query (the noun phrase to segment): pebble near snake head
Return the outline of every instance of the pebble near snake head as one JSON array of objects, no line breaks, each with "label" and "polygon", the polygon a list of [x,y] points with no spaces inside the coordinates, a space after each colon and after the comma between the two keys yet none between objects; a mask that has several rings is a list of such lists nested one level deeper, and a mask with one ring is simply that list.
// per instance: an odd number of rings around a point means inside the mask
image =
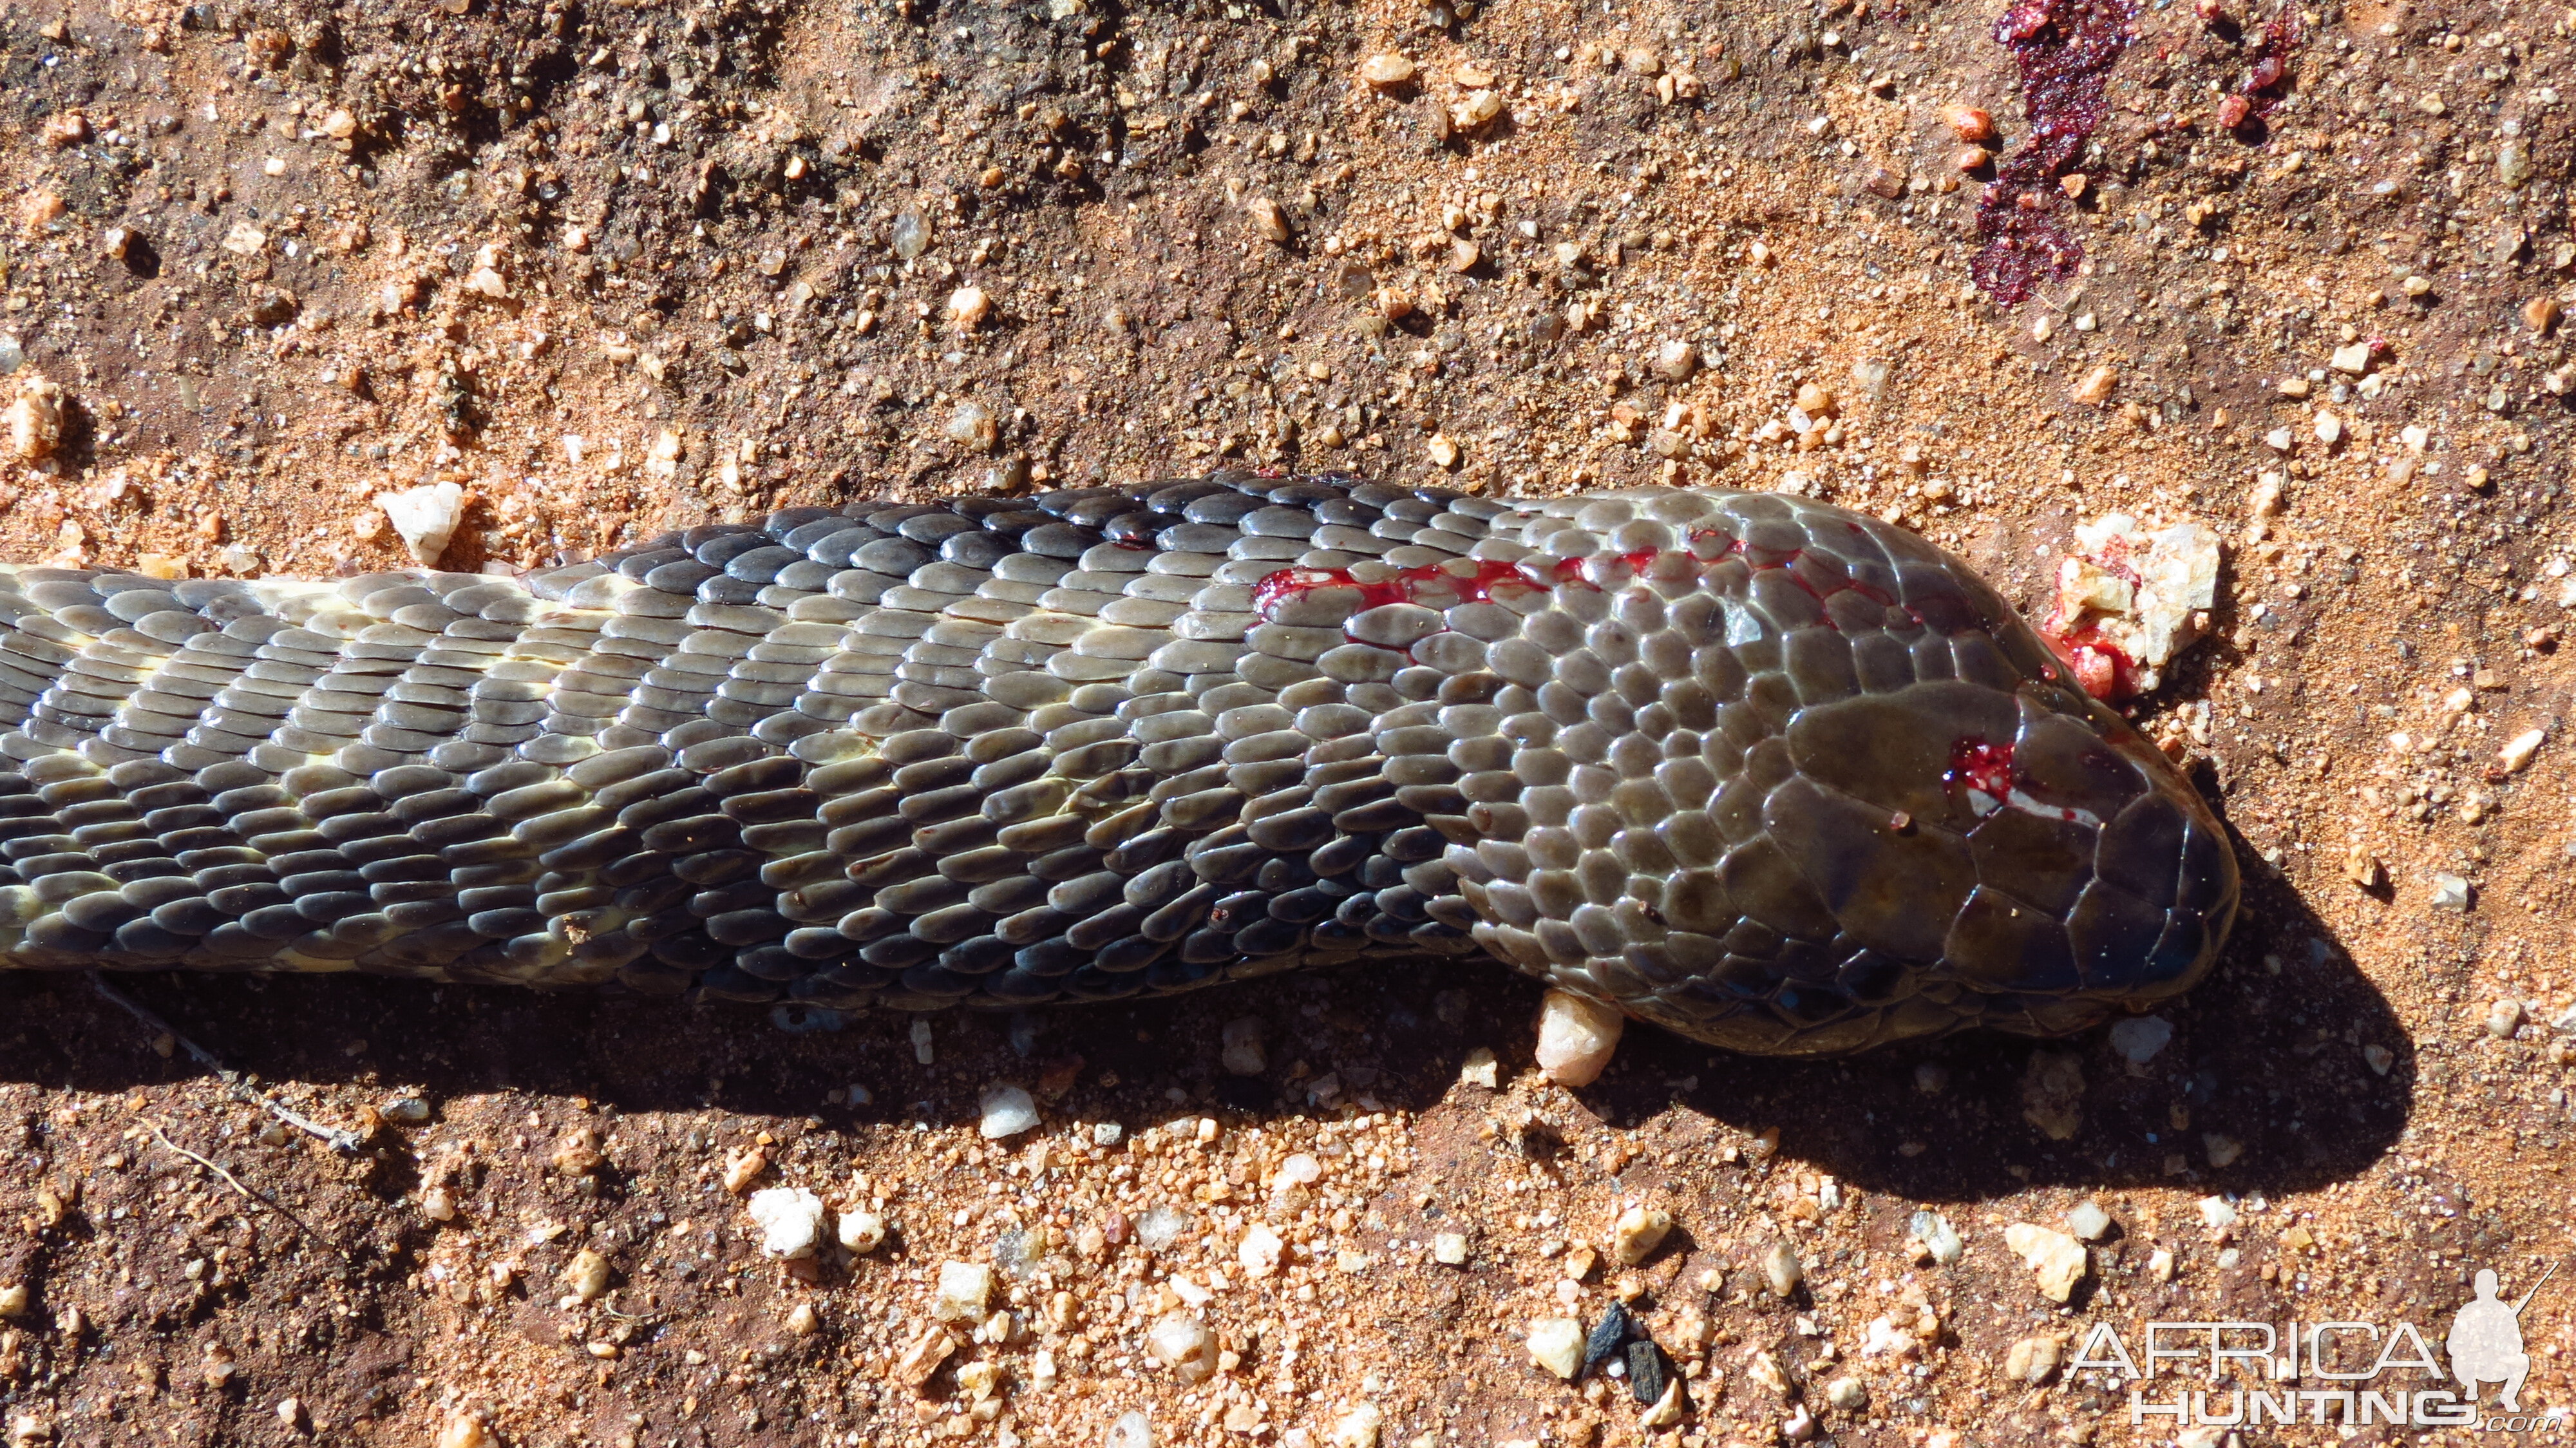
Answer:
[{"label": "pebble near snake head", "polygon": [[1829,1054],[1977,1026],[2055,1036],[2180,993],[2208,970],[2238,904],[2236,864],[2217,821],[2156,749],[2074,687],[2034,632],[1960,562],[1894,525],[1794,496],[1677,488],[1532,501],[1244,473],[1007,499],[797,509],[515,579],[409,571],[332,582],[189,580],[30,567],[0,575],[0,960],[33,969],[329,970],[848,1007],[1016,1006],[1160,994],[1308,966],[1483,953],[1695,1039],[1748,1053]]}]

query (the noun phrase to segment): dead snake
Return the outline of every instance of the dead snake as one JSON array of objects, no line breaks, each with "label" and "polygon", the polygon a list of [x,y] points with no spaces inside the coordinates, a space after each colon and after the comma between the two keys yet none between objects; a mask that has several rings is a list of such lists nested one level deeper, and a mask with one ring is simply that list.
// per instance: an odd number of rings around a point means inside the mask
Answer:
[{"label": "dead snake", "polygon": [[0,571],[0,964],[37,969],[332,971],[896,1009],[1122,999],[1325,964],[1486,953],[1683,1035],[1744,1052],[1822,1055],[1977,1026],[2054,1036],[2176,994],[2207,972],[2239,902],[2234,856],[2208,808],[2154,747],[2076,688],[2036,634],[1961,562],[1895,525],[1799,497],[1693,488],[1512,501],[1355,480],[1226,475],[942,504],[795,508],[516,578],[402,570],[336,581],[184,580],[36,566]]}]

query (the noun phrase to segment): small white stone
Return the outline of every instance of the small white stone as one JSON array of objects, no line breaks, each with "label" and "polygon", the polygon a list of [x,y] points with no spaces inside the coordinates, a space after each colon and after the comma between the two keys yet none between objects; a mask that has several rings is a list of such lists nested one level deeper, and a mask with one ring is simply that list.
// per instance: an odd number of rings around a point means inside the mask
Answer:
[{"label": "small white stone", "polygon": [[609,1284],[610,1267],[606,1257],[593,1250],[585,1248],[576,1253],[564,1269],[562,1280],[575,1298],[584,1303],[596,1301],[605,1294]]},{"label": "small white stone", "polygon": [[463,488],[453,481],[444,481],[376,495],[374,501],[420,564],[434,567],[452,539],[461,520],[464,504]]},{"label": "small white stone", "polygon": [[1377,1448],[1383,1424],[1383,1412],[1372,1404],[1360,1404],[1343,1413],[1335,1422],[1331,1435],[1331,1442],[1335,1448]]},{"label": "small white stone", "polygon": [[2336,371],[2357,377],[2368,371],[2372,347],[2366,342],[2356,342],[2336,349],[2331,355],[2329,365]]},{"label": "small white stone", "polygon": [[1032,1097],[1023,1087],[1005,1083],[999,1083],[986,1088],[981,1095],[979,1131],[986,1140],[999,1140],[1027,1132],[1040,1124],[1040,1118]]},{"label": "small white stone", "polygon": [[1643,1261],[1658,1248],[1674,1226],[1672,1215],[1660,1208],[1633,1205],[1619,1217],[1613,1227],[1610,1245],[1612,1255],[1623,1265],[1635,1265]]},{"label": "small white stone", "polygon": [[2158,1015],[2126,1018],[2113,1025],[2108,1034],[2110,1043],[2115,1052],[2134,1065],[2143,1065],[2161,1052],[2170,1042],[2174,1033],[2171,1023]]},{"label": "small white stone", "polygon": [[2147,1266],[2149,1273],[2159,1281],[2170,1282],[2179,1274],[2175,1257],[2169,1248],[2159,1246],[2150,1253]]},{"label": "small white stone", "polygon": [[1105,1437],[1105,1448],[1156,1448],[1156,1436],[1149,1417],[1142,1411],[1131,1411],[1119,1417],[1112,1425]]},{"label": "small white stone", "polygon": [[2238,1212],[2223,1196],[2213,1195],[2202,1199],[2197,1204],[2199,1213],[2205,1226],[2214,1231],[2222,1231],[2233,1227],[2238,1222]]},{"label": "small white stone", "polygon": [[991,298],[981,287],[967,286],[953,291],[946,308],[952,324],[960,332],[972,332],[986,321],[992,310]]},{"label": "small white stone", "polygon": [[1653,1405],[1639,1416],[1640,1426],[1652,1430],[1673,1427],[1681,1421],[1684,1410],[1682,1380],[1677,1376],[1669,1380],[1663,1393]]},{"label": "small white stone", "polygon": [[966,399],[959,402],[942,428],[943,435],[950,441],[978,452],[990,451],[999,439],[999,426],[988,407],[980,401]]},{"label": "small white stone", "polygon": [[1490,1090],[1499,1088],[1499,1061],[1491,1048],[1477,1047],[1470,1051],[1461,1067],[1460,1078],[1463,1084],[1480,1086]]},{"label": "small white stone", "polygon": [[2058,1335],[2033,1335],[2015,1341],[2007,1351],[2003,1367],[2005,1377],[2011,1381],[2032,1385],[2043,1383],[2056,1372],[2061,1362],[2065,1340]]},{"label": "small white stone", "polygon": [[932,1308],[932,1317],[943,1322],[978,1322],[987,1316],[993,1287],[993,1272],[989,1265],[950,1261],[942,1264],[939,1270],[936,1295]]},{"label": "small white stone", "polygon": [[1468,1261],[1469,1245],[1465,1234],[1454,1232],[1435,1234],[1432,1245],[1433,1260],[1439,1264],[1451,1266],[1462,1266]]},{"label": "small white stone", "polygon": [[1549,1079],[1563,1086],[1580,1087],[1596,1081],[1612,1059],[1624,1026],[1624,1019],[1615,1008],[1562,990],[1550,989],[1544,993],[1538,1024],[1537,1062]]},{"label": "small white stone", "polygon": [[1203,1320],[1192,1314],[1175,1312],[1158,1319],[1148,1331],[1146,1346],[1148,1355],[1157,1363],[1171,1369],[1176,1377],[1186,1383],[1204,1382],[1216,1372],[1216,1345],[1214,1335]]},{"label": "small white stone", "polygon": [[884,1242],[887,1230],[885,1219],[878,1213],[866,1210],[854,1210],[840,1214],[836,1227],[836,1238],[842,1247],[854,1254],[864,1255],[873,1251]]},{"label": "small white stone", "polygon": [[19,394],[9,405],[0,426],[8,434],[10,454],[23,461],[38,461],[56,450],[64,434],[64,389],[31,369],[20,377]]},{"label": "small white stone", "polygon": [[1396,88],[1410,83],[1414,77],[1416,68],[1410,59],[1398,53],[1375,54],[1363,61],[1360,70],[1361,78],[1370,85],[1381,88]]},{"label": "small white stone", "polygon": [[746,1203],[747,1213],[763,1233],[762,1248],[769,1255],[782,1258],[810,1257],[821,1237],[825,1214],[824,1202],[813,1191],[800,1187],[775,1187],[753,1193]]},{"label": "small white stone", "polygon": [[1267,1068],[1265,1041],[1266,1024],[1259,1016],[1243,1016],[1227,1022],[1221,1032],[1221,1064],[1229,1074],[1247,1077],[1260,1076]]},{"label": "small white stone", "polygon": [[2112,1220],[2107,1211],[2096,1201],[2087,1199],[2078,1203],[2066,1216],[2067,1229],[2077,1238],[2086,1242],[2098,1242],[2108,1234],[2112,1226]]},{"label": "small white stone", "polygon": [[2484,1026],[2487,1034],[2498,1039],[2510,1039],[2519,1032],[2524,1022],[2525,1012],[2522,1002],[2512,998],[2502,998],[2492,1004],[2485,1017]]},{"label": "small white stone", "polygon": [[1679,383],[1688,381],[1698,367],[1699,359],[1696,347],[1686,340],[1672,339],[1664,342],[1659,348],[1653,369],[1668,382]]},{"label": "small white stone", "polygon": [[1256,1223],[1246,1231],[1237,1253],[1238,1260],[1247,1274],[1256,1279],[1269,1277],[1278,1271],[1285,1245],[1278,1234],[1266,1224]]},{"label": "small white stone", "polygon": [[2066,1302],[2089,1269],[2089,1257],[2081,1243],[2064,1233],[2024,1222],[2008,1226],[2005,1234],[2007,1247],[2020,1257],[2036,1277],[2041,1294],[2055,1302]]},{"label": "small white stone", "polygon": [[2499,766],[2503,773],[2510,774],[2518,772],[2527,765],[2546,738],[2545,730],[2531,729],[2517,735],[2505,744],[2499,752]]},{"label": "small white stone", "polygon": [[1246,203],[1246,212],[1255,232],[1272,243],[1284,243],[1290,240],[1293,233],[1287,217],[1275,200],[1267,197],[1254,197]]},{"label": "small white stone", "polygon": [[1869,1400],[1867,1389],[1858,1379],[1848,1376],[1840,1376],[1828,1382],[1825,1387],[1826,1401],[1836,1409],[1847,1412],[1856,1412],[1866,1407]]},{"label": "small white stone", "polygon": [[1914,1333],[1898,1328],[1892,1318],[1882,1316],[1872,1320],[1867,1327],[1862,1350],[1864,1356],[1895,1356],[1901,1358],[1912,1358],[1920,1354],[1921,1340]]},{"label": "small white stone", "polygon": [[1585,1338],[1581,1323],[1573,1318],[1549,1317],[1533,1320],[1529,1326],[1526,1347],[1533,1363],[1570,1382],[1580,1369]]},{"label": "small white stone", "polygon": [[1964,1240],[1943,1215],[1926,1210],[1919,1210],[1913,1216],[1909,1225],[1909,1233],[1913,1239],[1920,1242],[1937,1263],[1945,1266],[1955,1264],[1964,1256]]},{"label": "small white stone", "polygon": [[1139,1214],[1135,1220],[1136,1238],[1141,1246],[1158,1251],[1170,1246],[1192,1231],[1195,1224],[1190,1215],[1167,1205],[1156,1205]]},{"label": "small white stone", "polygon": [[2436,908],[2467,911],[2472,903],[2472,891],[2469,882],[2459,875],[2446,872],[2435,872],[2431,877],[2432,889],[2430,903]]},{"label": "small white stone", "polygon": [[1785,1240],[1777,1240],[1763,1252],[1759,1264],[1765,1283],[1774,1296],[1786,1299],[1791,1296],[1803,1282],[1803,1265],[1793,1245]]}]

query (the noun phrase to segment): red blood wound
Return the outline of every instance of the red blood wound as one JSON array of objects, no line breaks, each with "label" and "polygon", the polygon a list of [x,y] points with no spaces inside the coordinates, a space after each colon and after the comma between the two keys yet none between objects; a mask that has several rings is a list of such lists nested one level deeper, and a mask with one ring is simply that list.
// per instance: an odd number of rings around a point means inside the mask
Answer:
[{"label": "red blood wound", "polygon": [[2009,741],[1999,744],[1970,736],[1954,741],[1950,754],[1950,765],[1943,775],[1944,786],[1963,787],[1999,801],[2007,800],[2016,787],[2015,746]]},{"label": "red blood wound", "polygon": [[1549,585],[1533,578],[1521,565],[1493,560],[1474,560],[1474,571],[1463,575],[1450,572],[1444,565],[1425,565],[1406,569],[1378,582],[1361,583],[1346,569],[1283,569],[1263,577],[1252,589],[1253,610],[1267,621],[1284,601],[1326,588],[1346,588],[1358,591],[1361,601],[1354,613],[1390,604],[1412,602],[1437,591],[1444,599],[1443,607],[1459,603],[1492,601],[1499,591],[1542,588]]},{"label": "red blood wound", "polygon": [[2104,639],[2092,625],[2063,630],[2053,622],[2041,630],[2042,638],[2065,665],[2077,684],[2091,697],[2108,703],[2127,698],[2136,692],[2135,662],[2124,650]]}]

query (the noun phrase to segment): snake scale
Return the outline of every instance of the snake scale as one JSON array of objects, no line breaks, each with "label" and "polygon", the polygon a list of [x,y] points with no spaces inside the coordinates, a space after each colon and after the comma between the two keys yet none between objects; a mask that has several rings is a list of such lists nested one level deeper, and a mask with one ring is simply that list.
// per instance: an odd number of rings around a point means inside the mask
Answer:
[{"label": "snake scale", "polygon": [[2207,971],[2238,905],[2236,862],[2216,819],[2156,749],[2070,684],[2041,639],[1962,563],[1895,525],[1800,497],[1696,488],[1508,501],[1355,480],[1239,473],[1012,498],[786,509],[757,524],[699,526],[611,556],[514,577],[400,570],[334,581],[183,579],[35,566],[0,571],[0,965],[34,969],[336,971],[856,1009],[1125,999],[1341,961],[1396,964],[1477,952],[1690,1037],[1743,1052],[1824,1055],[1977,1026],[2054,1036],[2179,993]]}]

